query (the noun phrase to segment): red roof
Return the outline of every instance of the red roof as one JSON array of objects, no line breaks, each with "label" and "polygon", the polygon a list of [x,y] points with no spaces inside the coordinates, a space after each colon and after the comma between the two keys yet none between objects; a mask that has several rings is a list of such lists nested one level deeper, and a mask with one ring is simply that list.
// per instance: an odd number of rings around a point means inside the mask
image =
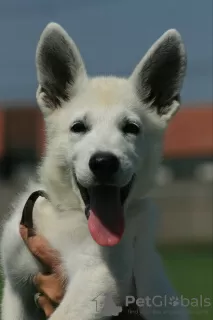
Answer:
[{"label": "red roof", "polygon": [[[165,157],[181,158],[188,157],[206,157],[213,156],[213,107],[210,103],[208,104],[186,106],[181,109],[171,122],[165,136],[164,149],[164,153]],[[0,110],[0,158],[2,157],[6,149],[11,148],[15,150],[17,148],[33,148],[38,157],[43,153],[45,135],[43,119],[39,109],[35,107],[31,108],[21,107],[20,108]]]},{"label": "red roof", "polygon": [[186,108],[182,108],[177,114],[170,124],[166,134],[164,146],[164,153],[166,157],[173,157],[202,156],[213,156],[213,106],[209,104],[201,107],[193,108],[194,107]]}]

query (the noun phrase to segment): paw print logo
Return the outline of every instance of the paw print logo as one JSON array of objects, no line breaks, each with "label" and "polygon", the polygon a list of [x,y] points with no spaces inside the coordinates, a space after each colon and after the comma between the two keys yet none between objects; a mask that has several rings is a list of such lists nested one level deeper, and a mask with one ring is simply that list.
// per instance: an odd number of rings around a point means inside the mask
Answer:
[{"label": "paw print logo", "polygon": [[174,296],[173,296],[171,297],[170,298],[168,303],[172,306],[175,307],[179,305],[180,303],[179,298]]}]

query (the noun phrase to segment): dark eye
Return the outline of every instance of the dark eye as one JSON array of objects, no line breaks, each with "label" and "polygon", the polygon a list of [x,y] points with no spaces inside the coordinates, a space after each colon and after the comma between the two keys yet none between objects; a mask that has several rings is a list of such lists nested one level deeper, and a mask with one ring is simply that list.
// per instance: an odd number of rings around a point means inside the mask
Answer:
[{"label": "dark eye", "polygon": [[70,130],[75,133],[86,133],[88,131],[88,127],[86,126],[84,122],[80,121],[77,121],[79,122],[75,122],[71,127]]},{"label": "dark eye", "polygon": [[127,122],[123,125],[122,130],[124,134],[127,134],[138,135],[140,132],[140,126],[138,124],[130,122]]}]

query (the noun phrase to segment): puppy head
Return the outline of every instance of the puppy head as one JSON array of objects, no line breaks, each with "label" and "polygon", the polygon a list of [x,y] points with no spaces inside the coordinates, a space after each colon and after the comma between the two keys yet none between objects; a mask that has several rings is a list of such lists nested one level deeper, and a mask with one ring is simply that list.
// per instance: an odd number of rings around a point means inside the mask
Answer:
[{"label": "puppy head", "polygon": [[186,56],[183,44],[179,33],[174,30],[167,31],[151,48],[135,69],[128,79],[112,77],[100,77],[89,79],[83,61],[76,46],[69,36],[59,25],[51,23],[44,30],[38,45],[36,57],[37,71],[39,86],[37,92],[38,103],[44,115],[47,132],[47,149],[45,163],[44,178],[52,189],[54,184],[58,194],[63,194],[62,189],[71,190],[75,188],[80,199],[85,206],[91,234],[98,243],[104,245],[115,245],[120,239],[124,229],[124,206],[131,198],[144,196],[149,190],[152,185],[161,156],[161,147],[163,134],[170,120],[179,108],[180,102],[180,93],[186,69]]}]

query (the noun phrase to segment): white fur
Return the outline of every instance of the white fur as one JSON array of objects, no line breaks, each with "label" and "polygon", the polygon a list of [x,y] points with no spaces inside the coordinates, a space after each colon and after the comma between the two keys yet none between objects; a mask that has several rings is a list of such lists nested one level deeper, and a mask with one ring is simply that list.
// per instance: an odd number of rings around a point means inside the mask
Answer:
[{"label": "white fur", "polygon": [[[14,210],[4,225],[1,248],[1,252],[5,281],[2,309],[2,320],[43,320],[42,316],[36,308],[33,301],[34,289],[30,281],[32,276],[42,268],[24,245],[19,235],[19,224],[24,204],[31,192],[39,189],[46,190],[52,203],[40,198],[36,203],[33,212],[35,226],[38,232],[46,237],[52,246],[60,252],[64,273],[68,280],[67,290],[62,302],[49,320],[83,320],[106,319],[96,309],[93,299],[101,294],[112,293],[116,301],[121,304],[129,294],[135,294],[139,297],[168,296],[177,296],[166,276],[159,256],[155,248],[156,220],[156,211],[148,195],[153,185],[157,169],[161,158],[163,135],[168,122],[179,106],[177,96],[180,92],[185,71],[186,59],[184,48],[179,34],[173,29],[164,34],[153,46],[129,79],[113,77],[99,77],[91,79],[87,76],[84,65],[77,48],[66,32],[58,24],[50,23],[43,32],[37,50],[37,67],[39,86],[37,93],[37,99],[45,118],[47,138],[46,154],[39,170],[39,185],[31,182],[14,206]],[[89,233],[83,203],[73,177],[73,167],[79,182],[87,188],[94,183],[93,176],[88,165],[89,158],[95,151],[111,151],[119,158],[121,166],[116,178],[117,186],[123,186],[129,182],[133,174],[137,175],[133,187],[125,205],[125,231],[120,243],[114,247],[102,247],[96,244]],[[164,308],[160,308],[161,314],[156,314],[154,308],[141,307],[141,311],[147,320],[161,319],[166,320],[184,320],[188,318],[185,310],[179,307],[171,307],[168,313],[163,314]],[[141,132],[138,136],[130,135],[124,136],[119,127],[121,122],[125,117],[141,126]],[[70,126],[74,121],[87,117],[91,130],[83,135],[70,132]],[[172,73],[166,67],[172,53],[180,65],[177,72]],[[159,88],[164,80],[165,102],[157,99],[163,95],[156,91],[155,79],[160,79]],[[53,64],[55,57],[61,70],[70,70],[62,88],[61,84],[67,75],[61,75]],[[169,79],[161,78],[162,69],[168,73]],[[134,274],[136,291],[132,283],[132,274]],[[157,113],[158,101],[162,104]],[[151,58],[155,63],[149,63]],[[152,88],[154,93],[150,95]]]}]

